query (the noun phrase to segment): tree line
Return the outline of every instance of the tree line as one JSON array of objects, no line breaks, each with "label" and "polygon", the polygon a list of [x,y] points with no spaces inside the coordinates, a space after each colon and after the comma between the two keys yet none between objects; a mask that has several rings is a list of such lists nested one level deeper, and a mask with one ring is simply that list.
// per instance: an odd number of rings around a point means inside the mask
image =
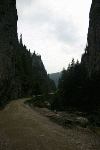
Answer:
[{"label": "tree line", "polygon": [[81,111],[85,111],[91,114],[93,112],[99,111],[100,109],[100,96],[99,92],[100,88],[100,72],[93,72],[91,75],[91,77],[88,76],[87,67],[87,55],[86,51],[87,47],[86,46],[85,52],[82,56],[81,62],[79,64],[79,61],[75,62],[73,57],[71,63],[69,64],[67,69],[63,69],[62,74],[60,79],[59,77],[59,81],[57,93],[56,93],[51,105],[51,106],[53,109],[62,110],[66,110],[70,108],[76,109]]},{"label": "tree line", "polygon": [[48,76],[43,63],[41,59],[41,56],[36,55],[35,52],[35,50],[33,54],[27,49],[25,45],[23,45],[22,40],[22,35],[20,38],[19,46],[17,54],[17,61],[16,66],[18,71],[20,75],[21,81],[22,91],[22,95],[25,96],[28,94],[30,95],[46,93],[53,91],[57,90],[56,89],[56,87],[54,81],[49,78],[49,76]]},{"label": "tree line", "polygon": [[[15,98],[21,97],[25,97],[35,95],[45,94],[51,92],[55,91],[56,90],[56,86],[53,80],[51,79],[50,78],[46,71],[43,63],[40,57],[34,53],[31,53],[29,48],[29,51],[25,45],[23,45],[22,38],[22,33],[20,36],[20,41],[19,39],[16,53],[16,58],[15,62],[17,62],[14,64],[15,70],[15,75],[13,78],[14,83],[15,81],[15,85],[12,84],[12,78],[2,80],[0,83],[0,105],[1,107],[7,103],[8,101],[12,99],[12,95],[11,93],[13,89],[14,91],[16,96],[16,91],[17,89],[18,92],[17,85],[19,89],[19,85],[21,88],[19,92],[19,96]],[[18,76],[18,80],[17,81],[20,83],[16,83],[16,76],[17,78]],[[14,88],[16,88],[16,89],[15,91]],[[11,69],[13,68],[9,68]],[[14,70],[10,70],[12,71]],[[34,62],[36,63],[33,63]]]}]

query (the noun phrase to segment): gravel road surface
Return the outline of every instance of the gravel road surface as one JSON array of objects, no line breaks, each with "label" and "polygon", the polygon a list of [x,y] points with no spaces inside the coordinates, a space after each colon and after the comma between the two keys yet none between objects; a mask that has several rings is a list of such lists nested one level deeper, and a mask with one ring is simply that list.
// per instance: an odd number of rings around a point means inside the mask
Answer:
[{"label": "gravel road surface", "polygon": [[96,134],[89,133],[85,131],[85,134],[84,132],[80,130],[68,129],[67,130],[57,124],[50,121],[49,118],[43,116],[35,110],[31,109],[28,105],[24,104],[24,101],[28,99],[27,98],[25,99],[20,99],[12,101],[6,106],[4,110],[0,111],[0,150],[82,150],[99,150],[100,139],[99,138]]}]

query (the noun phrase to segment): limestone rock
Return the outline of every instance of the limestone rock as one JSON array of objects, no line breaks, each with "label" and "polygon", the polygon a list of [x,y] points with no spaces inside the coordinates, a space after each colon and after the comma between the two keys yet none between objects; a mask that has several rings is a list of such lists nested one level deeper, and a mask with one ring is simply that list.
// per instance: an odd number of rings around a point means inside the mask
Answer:
[{"label": "limestone rock", "polygon": [[20,83],[20,79],[18,75],[18,73],[15,66],[16,64],[16,56],[18,44],[17,27],[17,21],[18,19],[16,5],[16,0],[0,0],[0,90],[0,96],[2,97],[1,95],[5,96],[5,98],[8,97],[10,98],[8,95],[11,95],[11,98],[17,98],[17,97],[21,95],[17,93],[20,93],[20,89],[21,87]]},{"label": "limestone rock", "polygon": [[88,125],[88,119],[83,117],[77,117],[76,121],[75,122],[75,123],[85,127]]},{"label": "limestone rock", "polygon": [[100,0],[92,0],[92,3],[89,16],[89,22],[88,37],[87,39],[88,43],[87,59],[88,63],[88,73],[90,77],[91,75],[91,73],[100,70]]}]

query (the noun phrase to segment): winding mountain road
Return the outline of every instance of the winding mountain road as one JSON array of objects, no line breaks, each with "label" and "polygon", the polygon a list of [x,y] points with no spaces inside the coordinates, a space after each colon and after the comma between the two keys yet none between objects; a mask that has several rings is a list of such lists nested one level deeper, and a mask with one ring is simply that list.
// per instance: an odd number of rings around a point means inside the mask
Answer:
[{"label": "winding mountain road", "polygon": [[[4,110],[0,111],[0,150],[80,150],[81,148],[81,142],[79,141],[80,137],[78,137],[74,131],[70,129],[67,130],[56,124],[50,121],[49,118],[43,116],[34,110],[29,107],[29,106],[24,104],[24,101],[28,99],[19,99],[17,100],[11,101],[5,108]],[[85,145],[85,149],[81,149],[84,150],[86,150],[86,146]],[[80,130],[79,133],[77,134],[80,134]]]}]

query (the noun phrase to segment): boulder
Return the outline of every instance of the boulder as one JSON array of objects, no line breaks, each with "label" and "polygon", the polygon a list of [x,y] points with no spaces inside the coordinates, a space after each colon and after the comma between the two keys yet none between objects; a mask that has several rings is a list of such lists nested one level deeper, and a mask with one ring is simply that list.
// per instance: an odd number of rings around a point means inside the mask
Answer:
[{"label": "boulder", "polygon": [[74,122],[77,124],[83,127],[86,127],[88,124],[88,119],[83,117],[77,117],[76,121]]}]

